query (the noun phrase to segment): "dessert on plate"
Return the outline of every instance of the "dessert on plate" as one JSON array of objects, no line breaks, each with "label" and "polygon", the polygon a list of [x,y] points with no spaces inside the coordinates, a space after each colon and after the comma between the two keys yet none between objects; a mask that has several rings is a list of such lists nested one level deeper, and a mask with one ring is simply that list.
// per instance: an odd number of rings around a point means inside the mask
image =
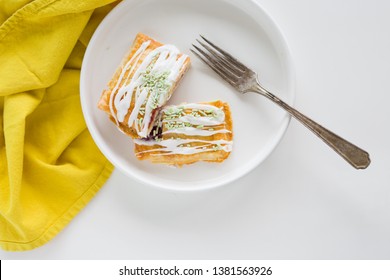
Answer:
[{"label": "dessert on plate", "polygon": [[138,33],[132,46],[103,92],[98,103],[98,108],[106,112],[110,118],[123,133],[133,138],[135,155],[140,160],[148,160],[154,163],[161,163],[176,166],[195,163],[199,161],[222,162],[228,157],[232,149],[233,137],[231,112],[228,104],[221,101],[198,103],[186,103],[179,105],[166,105],[178,84],[190,66],[190,58],[186,55],[181,53],[175,46],[163,44],[142,33]]},{"label": "dessert on plate", "polygon": [[190,66],[190,58],[186,55],[181,53],[175,46],[161,43],[144,34],[138,33],[131,48],[123,60],[121,65],[116,71],[101,96],[98,107],[107,113],[112,121],[116,124],[121,131],[133,138],[144,138],[148,136],[153,127],[155,118],[162,106],[166,104],[181,79]]},{"label": "dessert on plate", "polygon": [[233,137],[231,111],[228,104],[218,100],[213,102],[203,103],[189,103],[164,107],[157,117],[149,138],[145,139],[134,139],[135,145],[135,154],[138,159],[143,160],[149,160],[154,163],[161,163],[170,165],[181,166],[185,164],[190,164],[198,161],[221,162],[225,160],[229,155],[232,149],[232,143]]}]

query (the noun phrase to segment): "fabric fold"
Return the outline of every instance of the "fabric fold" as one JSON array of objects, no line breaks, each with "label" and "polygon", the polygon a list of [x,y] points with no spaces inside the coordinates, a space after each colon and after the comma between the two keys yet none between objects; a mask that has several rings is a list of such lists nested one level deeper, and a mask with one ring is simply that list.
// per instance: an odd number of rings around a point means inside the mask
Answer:
[{"label": "fabric fold", "polygon": [[88,0],[80,1],[58,0],[19,1],[7,0],[0,2],[0,79],[0,246],[5,250],[29,250],[44,244],[58,234],[81,209],[85,206],[101,187],[110,175],[113,167],[96,147],[86,127],[82,114],[79,95],[80,68],[87,43],[98,24],[115,5],[112,0]]}]

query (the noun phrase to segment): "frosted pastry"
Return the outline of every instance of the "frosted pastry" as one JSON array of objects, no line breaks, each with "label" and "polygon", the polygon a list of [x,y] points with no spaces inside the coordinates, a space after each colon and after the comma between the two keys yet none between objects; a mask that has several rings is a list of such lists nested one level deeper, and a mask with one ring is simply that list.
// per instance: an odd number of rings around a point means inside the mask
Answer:
[{"label": "frosted pastry", "polygon": [[221,162],[225,160],[229,155],[232,149],[233,142],[232,121],[230,109],[227,103],[219,101],[205,103],[189,103],[176,106],[167,106],[161,111],[156,120],[155,126],[151,132],[148,139],[134,139],[135,145],[135,154],[138,159],[143,160],[149,160],[154,163],[160,163],[179,166],[186,164],[190,164],[198,161]]},{"label": "frosted pastry", "polygon": [[184,74],[190,66],[190,59],[187,55],[183,54],[173,45],[165,45],[141,33],[139,33],[136,37],[130,50],[123,60],[122,65],[118,68],[102,94],[98,107],[102,110],[108,113],[109,117],[118,127],[123,132],[133,138],[144,138],[148,136],[154,124],[154,121],[161,107],[166,104]]}]

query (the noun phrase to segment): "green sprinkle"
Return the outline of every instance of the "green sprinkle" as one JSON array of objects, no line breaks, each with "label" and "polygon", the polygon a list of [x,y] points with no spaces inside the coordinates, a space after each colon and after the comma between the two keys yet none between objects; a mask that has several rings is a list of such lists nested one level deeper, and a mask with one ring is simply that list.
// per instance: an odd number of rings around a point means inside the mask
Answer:
[{"label": "green sprinkle", "polygon": [[171,87],[171,83],[167,79],[171,71],[159,72],[153,71],[153,63],[149,65],[144,73],[142,73],[142,83],[140,87],[145,88],[149,90],[151,94],[151,104],[150,106],[153,110],[159,106],[159,102],[162,96],[166,95]]},{"label": "green sprinkle", "polygon": [[199,125],[195,128],[201,129],[205,126],[203,125]]},{"label": "green sprinkle", "polygon": [[222,150],[222,146],[219,144],[213,146],[213,150],[216,151]]},{"label": "green sprinkle", "polygon": [[170,115],[174,113],[174,109],[171,107],[172,108],[168,108],[165,112],[166,114]]}]

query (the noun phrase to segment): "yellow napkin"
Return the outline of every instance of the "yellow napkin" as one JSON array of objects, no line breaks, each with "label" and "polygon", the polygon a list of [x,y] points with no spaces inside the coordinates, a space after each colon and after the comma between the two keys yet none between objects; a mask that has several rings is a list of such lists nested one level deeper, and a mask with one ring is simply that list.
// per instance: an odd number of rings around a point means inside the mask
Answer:
[{"label": "yellow napkin", "polygon": [[81,62],[88,42],[94,30],[104,16],[114,5],[106,5],[114,0],[86,0],[82,1],[68,0],[1,0],[0,5],[0,171],[0,246],[5,250],[15,251],[32,249],[46,243],[62,230],[71,219],[84,207],[105,182],[112,170],[112,166],[97,149],[87,129],[82,115],[79,98],[79,81]]}]

